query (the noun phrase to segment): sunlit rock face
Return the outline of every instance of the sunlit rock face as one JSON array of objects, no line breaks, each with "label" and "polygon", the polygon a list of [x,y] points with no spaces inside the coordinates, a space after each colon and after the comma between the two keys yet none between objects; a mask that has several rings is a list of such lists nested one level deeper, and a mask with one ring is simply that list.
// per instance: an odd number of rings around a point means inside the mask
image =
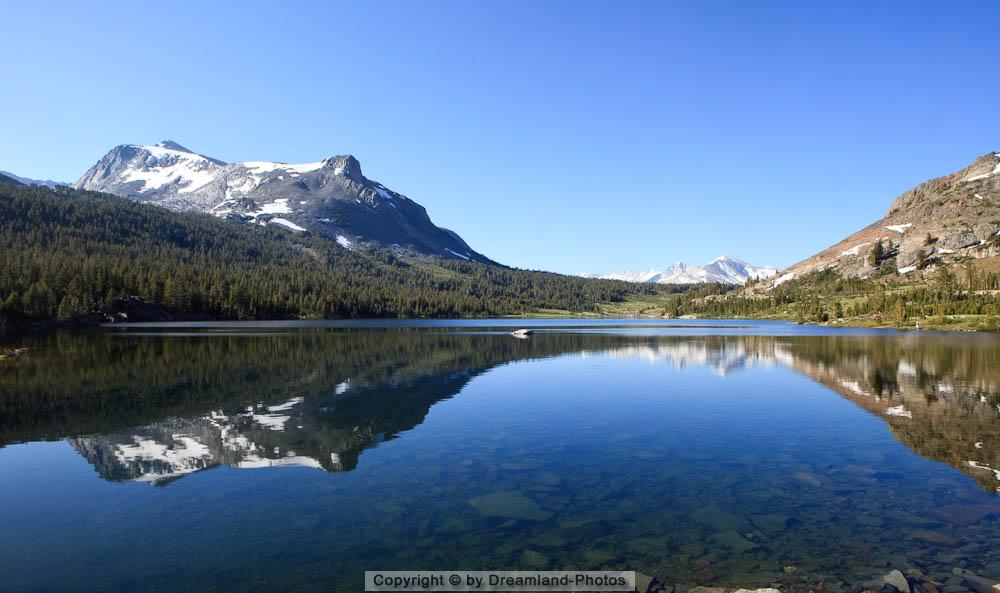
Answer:
[{"label": "sunlit rock face", "polygon": [[[1000,153],[993,152],[980,156],[962,170],[924,182],[904,192],[894,200],[885,216],[825,250],[781,271],[772,286],[817,271],[831,269],[845,276],[867,278],[887,272],[910,278],[932,275],[937,265],[950,267],[967,260],[1000,257]],[[884,261],[873,262],[869,256],[878,241],[886,250]]]}]

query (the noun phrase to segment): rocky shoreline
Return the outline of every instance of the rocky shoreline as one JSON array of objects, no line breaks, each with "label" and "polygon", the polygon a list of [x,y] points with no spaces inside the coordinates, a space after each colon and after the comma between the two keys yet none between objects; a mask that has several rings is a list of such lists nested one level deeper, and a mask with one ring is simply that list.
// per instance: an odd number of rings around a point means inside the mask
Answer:
[{"label": "rocky shoreline", "polygon": [[[995,576],[984,576],[960,567],[953,568],[950,574],[926,574],[917,568],[909,567],[905,574],[899,569],[893,569],[882,576],[873,579],[849,590],[853,593],[1000,593],[1000,559],[987,565],[986,569]],[[753,589],[730,587],[721,587],[670,585],[642,573],[636,573],[636,592],[641,593],[836,593],[837,589],[829,589],[822,584],[811,586],[797,581],[794,567],[786,567],[783,582],[775,583],[773,587]]]}]

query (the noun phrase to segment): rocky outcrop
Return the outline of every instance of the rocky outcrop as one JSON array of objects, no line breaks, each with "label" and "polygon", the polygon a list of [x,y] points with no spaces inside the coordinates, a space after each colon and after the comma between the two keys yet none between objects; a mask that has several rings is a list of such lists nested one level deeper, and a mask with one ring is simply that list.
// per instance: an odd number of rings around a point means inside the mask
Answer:
[{"label": "rocky outcrop", "polygon": [[[866,278],[886,274],[915,277],[926,274],[939,265],[949,266],[968,259],[1000,257],[1000,153],[987,153],[960,171],[922,183],[898,196],[884,217],[825,250],[784,270],[774,282],[780,283],[820,270],[831,269],[845,276]],[[873,257],[873,251],[880,242],[884,250],[878,257]]]}]

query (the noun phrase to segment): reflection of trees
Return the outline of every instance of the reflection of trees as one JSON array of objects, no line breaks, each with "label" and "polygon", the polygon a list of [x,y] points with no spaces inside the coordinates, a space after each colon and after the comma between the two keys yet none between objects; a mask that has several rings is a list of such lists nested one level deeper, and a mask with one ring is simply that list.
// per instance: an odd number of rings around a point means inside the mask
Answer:
[{"label": "reflection of trees", "polygon": [[1000,349],[994,342],[932,335],[922,339],[885,337],[829,337],[782,340],[793,367],[865,409],[883,417],[896,437],[910,448],[924,457],[948,463],[973,477],[987,490],[1000,492]]},{"label": "reflection of trees", "polygon": [[338,385],[389,384],[443,371],[482,369],[507,361],[555,355],[579,349],[612,347],[622,343],[622,337],[554,335],[542,340],[515,340],[505,336],[415,332],[309,332],[268,335],[167,337],[159,338],[102,334],[58,334],[34,339],[30,354],[5,367],[0,375],[0,444],[100,432],[111,432],[172,417],[200,415],[217,408],[284,401],[297,396],[309,397],[335,390]]},{"label": "reflection of trees", "polygon": [[384,331],[361,333],[306,332],[267,335],[146,337],[96,334],[50,336],[33,345],[33,356],[13,368],[0,386],[1,443],[68,436],[72,445],[108,479],[165,482],[188,473],[221,464],[248,467],[276,465],[308,465],[334,471],[354,469],[361,450],[420,424],[434,403],[458,393],[474,374],[507,361],[549,356],[589,348],[601,350],[623,344],[623,337],[553,335],[544,340],[518,340],[502,335]]},{"label": "reflection of trees", "polygon": [[[993,468],[1000,468],[1000,349],[990,340],[929,334],[917,336],[815,337],[724,336],[680,337],[574,333],[539,333],[529,340],[516,340],[504,335],[413,330],[150,337],[93,333],[52,335],[34,338],[31,355],[17,359],[0,373],[0,443],[94,434],[103,436],[74,438],[72,442],[107,478],[163,480],[214,465],[313,465],[330,470],[352,470],[363,449],[420,424],[433,404],[457,393],[477,373],[506,362],[580,352],[608,353],[678,367],[705,364],[723,375],[751,365],[786,364],[884,419],[898,439],[923,456],[944,461],[975,477],[983,487],[995,491],[1000,481]],[[174,435],[190,435],[192,443]]]}]

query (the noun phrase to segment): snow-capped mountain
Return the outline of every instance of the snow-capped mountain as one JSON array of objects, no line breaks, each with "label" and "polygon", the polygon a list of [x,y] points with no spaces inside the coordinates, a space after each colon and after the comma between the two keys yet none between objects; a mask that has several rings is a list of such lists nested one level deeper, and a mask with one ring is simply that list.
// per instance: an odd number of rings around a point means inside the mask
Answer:
[{"label": "snow-capped mountain", "polygon": [[53,188],[59,186],[67,186],[71,184],[49,180],[41,180],[22,177],[6,171],[0,170],[0,175],[7,177],[25,185],[38,185]]},{"label": "snow-capped mountain", "polygon": [[363,176],[359,161],[350,155],[333,156],[313,163],[294,164],[266,161],[228,163],[196,153],[170,140],[152,146],[124,145],[116,146],[74,184],[76,188],[105,192],[179,211],[198,211],[245,222],[279,225],[293,232],[311,231],[335,241],[345,248],[376,247],[442,258],[491,262],[488,258],[474,251],[454,232],[434,225],[421,205]]},{"label": "snow-capped mountain", "polygon": [[583,277],[621,280],[642,283],[681,284],[717,283],[734,284],[743,284],[749,279],[761,279],[773,277],[777,272],[776,268],[755,266],[729,256],[722,256],[703,266],[694,265],[678,262],[663,270],[652,269],[635,273],[623,271],[605,275],[589,273],[582,274]]}]

